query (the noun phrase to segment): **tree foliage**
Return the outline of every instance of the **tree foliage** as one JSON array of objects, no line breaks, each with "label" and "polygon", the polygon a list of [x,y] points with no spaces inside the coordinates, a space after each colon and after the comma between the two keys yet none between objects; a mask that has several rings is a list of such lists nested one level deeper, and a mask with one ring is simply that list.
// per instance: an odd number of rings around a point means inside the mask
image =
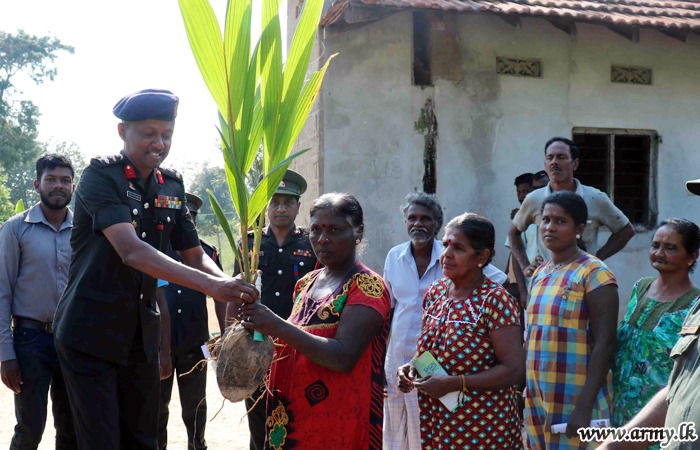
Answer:
[{"label": "tree foliage", "polygon": [[[73,47],[61,43],[59,39],[46,36],[30,35],[20,30],[15,34],[0,31],[0,172],[7,177],[4,186],[9,192],[10,200],[13,204],[21,200],[28,206],[36,201],[33,185],[35,177],[35,163],[42,151],[49,150],[69,152],[71,157],[79,155],[75,144],[57,143],[43,144],[37,141],[40,112],[37,106],[29,100],[16,98],[21,92],[15,84],[15,77],[22,73],[38,84],[48,80],[53,80],[57,73],[55,62],[60,52],[74,53]],[[85,165],[81,155],[80,160],[74,161],[76,167]]]},{"label": "tree foliage", "polygon": [[61,50],[73,55],[74,47],[62,44],[59,39],[46,36],[29,35],[20,29],[15,35],[0,30],[0,117],[7,113],[4,109],[8,107],[8,97],[17,89],[11,79],[20,73],[26,74],[37,84],[41,84],[47,79],[52,81],[58,72],[54,62]]},{"label": "tree foliage", "polygon": [[0,117],[0,165],[7,176],[11,199],[14,204],[21,199],[26,204],[33,204],[33,181],[35,177],[35,162],[41,152],[41,148],[37,140],[38,133],[37,129],[39,112],[37,107],[30,101],[21,101],[19,109],[13,117]]},{"label": "tree foliage", "polygon": [[223,211],[228,219],[234,222],[238,222],[238,218],[233,207],[233,203],[228,192],[228,188],[224,167],[211,165],[208,161],[203,164],[198,166],[191,183],[188,183],[188,191],[198,196],[203,199],[203,205],[197,217],[197,226],[200,234],[205,235],[209,235],[214,234],[217,223],[211,204],[207,199],[207,189],[211,190],[217,198],[221,199],[220,204]]},{"label": "tree foliage", "polygon": [[5,185],[8,178],[0,172],[0,224],[1,224],[13,215],[14,209],[13,205],[10,201],[10,196],[9,189]]}]

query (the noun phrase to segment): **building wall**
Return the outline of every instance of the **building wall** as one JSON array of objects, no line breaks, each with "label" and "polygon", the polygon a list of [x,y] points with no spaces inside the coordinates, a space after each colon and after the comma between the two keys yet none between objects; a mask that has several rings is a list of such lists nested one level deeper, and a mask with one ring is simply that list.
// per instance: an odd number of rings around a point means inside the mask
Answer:
[{"label": "building wall", "polygon": [[[700,223],[700,199],[686,195],[684,180],[700,177],[700,155],[697,151],[700,87],[697,82],[700,71],[700,38],[687,45],[652,30],[642,30],[640,44],[633,43],[602,26],[578,24],[578,35],[574,39],[541,19],[524,19],[519,30],[495,16],[457,15],[459,53],[452,62],[459,65],[459,81],[437,79],[431,87],[412,86],[412,13],[405,12],[324,41],[326,55],[338,52],[329,69],[323,89],[322,144],[324,155],[322,169],[323,191],[346,191],[356,195],[364,207],[368,245],[361,260],[380,273],[388,249],[406,240],[406,231],[399,209],[405,194],[422,189],[424,138],[415,127],[427,99],[433,98],[438,124],[437,159],[437,193],[445,209],[446,220],[466,211],[478,212],[495,222],[498,242],[505,241],[511,209],[518,205],[512,180],[522,172],[535,172],[543,168],[543,144],[553,135],[571,136],[572,127],[628,128],[657,130],[664,140],[659,146],[657,188],[659,220],[677,215]],[[655,274],[646,257],[651,231],[640,231],[630,244],[608,262],[620,282],[622,305],[626,305],[634,282],[640,277]],[[495,71],[496,55],[542,59],[545,73],[541,79],[499,75]],[[615,84],[610,82],[610,64],[654,67],[654,86]],[[508,251],[498,244],[495,265],[505,269]],[[605,242],[608,234],[601,234],[599,246]]]}]

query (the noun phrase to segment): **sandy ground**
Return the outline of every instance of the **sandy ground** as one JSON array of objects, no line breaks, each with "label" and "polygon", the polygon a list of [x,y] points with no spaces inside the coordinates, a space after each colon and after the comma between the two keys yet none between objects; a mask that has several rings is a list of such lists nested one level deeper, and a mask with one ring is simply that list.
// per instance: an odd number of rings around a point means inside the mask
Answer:
[{"label": "sandy ground", "polygon": [[[209,449],[243,450],[249,447],[249,433],[244,402],[233,404],[227,400],[222,410],[215,419],[210,421],[221,407],[224,400],[219,391],[214,372],[210,366],[207,373],[207,385],[208,421],[205,435]],[[9,448],[15,424],[13,393],[0,383],[0,449]],[[181,418],[181,411],[176,382],[170,406],[170,417],[168,427],[169,449],[178,450],[187,450],[187,434]],[[46,427],[39,450],[54,450],[55,432],[49,397],[48,417]],[[218,331],[218,326],[213,315],[213,304],[210,304],[210,331]]]}]

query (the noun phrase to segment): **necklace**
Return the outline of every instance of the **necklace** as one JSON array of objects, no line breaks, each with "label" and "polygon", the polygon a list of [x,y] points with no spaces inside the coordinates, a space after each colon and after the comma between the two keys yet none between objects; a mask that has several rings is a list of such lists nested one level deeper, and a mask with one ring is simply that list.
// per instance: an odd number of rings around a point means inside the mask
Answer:
[{"label": "necklace", "polygon": [[[310,288],[307,292],[308,297],[314,301],[313,295],[315,292],[318,281],[325,272],[318,275],[313,281]],[[331,294],[335,292],[347,275],[347,272],[339,281],[333,284],[328,284],[327,287],[331,290]]]},{"label": "necklace", "polygon": [[[473,290],[466,298],[462,299],[468,308],[471,321],[463,321],[452,319],[451,318],[452,303],[461,299],[451,299],[449,296],[449,286],[455,286],[450,279],[449,281],[448,290],[445,294],[445,298],[436,317],[429,314],[428,315],[443,322],[464,323],[474,325],[478,323],[483,313],[484,306],[481,294],[481,285]],[[478,315],[475,309],[471,297],[475,295],[482,302],[479,308]],[[441,313],[446,305],[447,307],[446,314]]]},{"label": "necklace", "polygon": [[573,261],[580,255],[581,251],[581,249],[577,249],[576,253],[570,258],[567,260],[563,262],[557,264],[551,267],[552,261],[550,260],[545,268],[545,273],[550,274],[550,275],[564,267]]}]

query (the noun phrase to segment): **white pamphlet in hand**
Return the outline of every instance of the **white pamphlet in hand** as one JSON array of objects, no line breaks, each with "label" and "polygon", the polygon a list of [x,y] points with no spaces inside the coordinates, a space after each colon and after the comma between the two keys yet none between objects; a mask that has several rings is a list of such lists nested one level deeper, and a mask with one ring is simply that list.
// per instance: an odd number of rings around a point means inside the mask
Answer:
[{"label": "white pamphlet in hand", "polygon": [[[591,420],[590,428],[608,428],[610,425],[610,419],[598,419],[596,420]],[[553,424],[551,427],[551,433],[556,434],[565,433],[568,423],[561,423],[559,424]]]},{"label": "white pamphlet in hand", "polygon": [[[417,371],[422,378],[435,373],[443,375],[448,375],[447,373],[440,365],[430,352],[426,351],[417,358],[414,362]],[[450,412],[454,412],[457,409],[459,401],[459,391],[455,391],[447,394],[439,399]]]},{"label": "white pamphlet in hand", "polygon": [[214,358],[213,360],[212,357],[207,347],[209,343],[204,343],[201,347],[205,359],[209,360],[209,362],[215,371],[217,366],[217,362]]}]

